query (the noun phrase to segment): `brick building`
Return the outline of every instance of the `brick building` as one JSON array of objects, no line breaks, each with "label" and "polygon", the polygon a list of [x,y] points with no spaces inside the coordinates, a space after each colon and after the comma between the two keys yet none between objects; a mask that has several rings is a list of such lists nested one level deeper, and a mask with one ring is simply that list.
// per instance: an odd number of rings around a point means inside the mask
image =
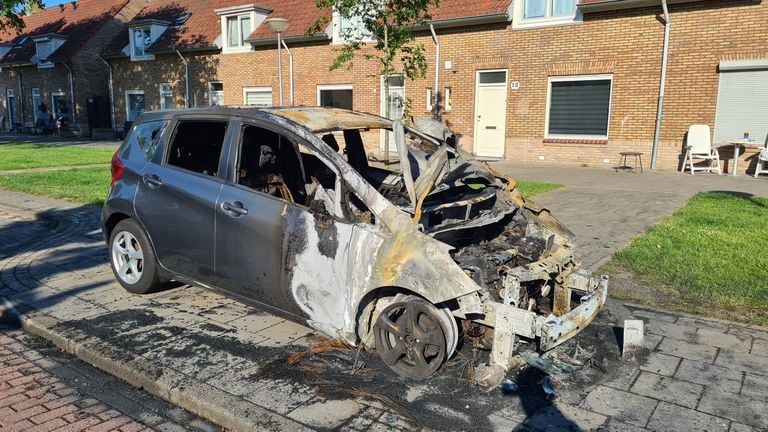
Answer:
[{"label": "brick building", "polygon": [[[132,30],[143,26],[148,58],[136,57],[126,30],[110,45],[115,81],[115,110],[118,126],[141,110],[185,105],[187,90],[183,56],[190,66],[187,106],[224,102],[229,105],[278,105],[276,34],[264,23],[265,18],[284,17],[291,21],[283,36],[290,53],[283,51],[284,104],[309,105],[328,104],[383,114],[388,100],[394,113],[404,110],[419,117],[432,114],[431,97],[438,90],[440,118],[460,135],[461,147],[482,157],[597,165],[616,165],[619,151],[642,151],[647,162],[657,141],[659,169],[677,169],[683,154],[685,134],[690,124],[703,123],[712,126],[714,142],[727,142],[750,130],[751,137],[765,143],[768,125],[768,17],[768,5],[760,0],[668,0],[669,34],[666,88],[658,139],[656,128],[664,47],[665,15],[659,0],[443,0],[431,20],[440,49],[440,59],[436,69],[436,45],[428,27],[417,30],[417,42],[424,45],[430,65],[426,78],[414,82],[390,77],[390,98],[382,96],[384,86],[375,63],[358,56],[352,69],[327,70],[343,40],[340,28],[356,24],[335,15],[324,33],[306,35],[309,26],[328,11],[319,11],[312,0],[265,0],[254,5],[236,1],[151,1],[129,26]],[[755,150],[747,152],[740,167],[752,169]],[[369,152],[379,155],[383,150],[377,139],[368,142]],[[293,63],[293,87],[290,78],[291,58]],[[732,156],[721,151],[724,162]],[[435,71],[439,82],[435,89]]]},{"label": "brick building", "polygon": [[[139,10],[145,0],[83,0],[51,7],[24,17],[25,28],[20,35],[13,31],[0,34],[0,67],[2,71],[0,83],[2,94],[2,129],[33,128],[35,124],[49,126],[48,116],[66,115],[71,128],[87,135],[95,127],[110,129],[109,117],[102,114],[109,106],[108,93],[107,66],[98,56],[100,52],[129,19]],[[40,105],[45,105],[45,112],[40,111]]]}]

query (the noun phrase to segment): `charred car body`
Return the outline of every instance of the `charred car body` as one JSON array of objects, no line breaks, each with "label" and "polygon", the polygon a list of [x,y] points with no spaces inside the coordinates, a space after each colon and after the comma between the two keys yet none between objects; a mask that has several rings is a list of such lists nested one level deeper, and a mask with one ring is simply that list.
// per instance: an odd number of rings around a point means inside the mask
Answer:
[{"label": "charred car body", "polygon": [[[591,322],[606,299],[608,281],[579,271],[573,259],[572,234],[544,209],[521,196],[514,181],[447,144],[440,131],[428,133],[376,116],[332,108],[285,108],[263,109],[215,107],[143,114],[112,159],[113,183],[102,213],[104,233],[110,247],[111,265],[118,281],[131,292],[149,292],[168,278],[221,291],[239,300],[264,307],[347,342],[375,348],[386,365],[398,374],[419,379],[431,375],[452,355],[461,336],[482,339],[491,347],[491,364],[503,371],[508,367],[518,337],[536,341],[541,350],[549,350],[573,336]],[[400,172],[369,166],[362,137],[376,138],[388,133],[400,158]]]}]

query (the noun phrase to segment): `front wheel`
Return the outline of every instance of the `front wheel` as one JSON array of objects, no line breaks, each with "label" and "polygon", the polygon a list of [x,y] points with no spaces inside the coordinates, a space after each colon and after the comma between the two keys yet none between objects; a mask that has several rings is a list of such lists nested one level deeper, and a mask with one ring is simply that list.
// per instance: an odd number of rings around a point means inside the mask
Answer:
[{"label": "front wheel", "polygon": [[458,335],[448,334],[454,329],[445,325],[444,313],[427,301],[417,297],[410,296],[386,307],[377,318],[374,327],[376,349],[383,362],[394,372],[399,375],[420,380],[425,379],[434,373],[446,359],[448,351],[452,349],[453,342]]},{"label": "front wheel", "polygon": [[130,292],[140,294],[148,293],[157,289],[160,283],[155,256],[146,235],[136,222],[130,219],[125,219],[117,224],[110,235],[110,259],[111,267],[116,278],[123,287]]}]

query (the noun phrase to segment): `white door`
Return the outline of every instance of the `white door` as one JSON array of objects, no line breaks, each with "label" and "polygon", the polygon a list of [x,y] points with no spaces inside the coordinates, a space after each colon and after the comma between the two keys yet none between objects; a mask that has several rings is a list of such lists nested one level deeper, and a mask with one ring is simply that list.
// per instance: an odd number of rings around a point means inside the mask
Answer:
[{"label": "white door", "polygon": [[506,90],[507,74],[506,70],[497,70],[493,71],[478,71],[477,75],[475,107],[474,153],[478,158],[500,158],[504,157],[506,110]]},{"label": "white door", "polygon": [[15,95],[13,89],[7,89],[7,96],[8,116],[8,120],[9,130],[15,130]]},{"label": "white door", "polygon": [[[394,120],[402,119],[404,114],[405,104],[405,81],[402,75],[388,77],[388,94],[385,90],[385,84],[384,77],[382,77],[381,104],[381,116]],[[387,143],[388,145],[390,154],[397,153],[396,145],[394,141],[394,133],[382,130],[381,139],[381,146],[382,152],[386,152]],[[388,95],[385,97],[385,92]]]}]

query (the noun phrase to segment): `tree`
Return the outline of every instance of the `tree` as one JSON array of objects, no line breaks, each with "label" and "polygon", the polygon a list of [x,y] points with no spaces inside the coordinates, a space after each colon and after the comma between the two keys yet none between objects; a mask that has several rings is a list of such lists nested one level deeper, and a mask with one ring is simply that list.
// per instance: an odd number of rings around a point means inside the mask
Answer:
[{"label": "tree", "polygon": [[24,27],[24,23],[22,17],[43,8],[44,6],[42,0],[0,0],[0,32],[10,33],[13,32],[20,33]]},{"label": "tree", "polygon": [[[333,10],[348,22],[356,22],[357,25],[339,29],[339,34],[346,43],[336,50],[338,54],[329,68],[334,70],[346,65],[347,69],[353,67],[353,61],[358,51],[370,44],[374,49],[374,53],[364,53],[364,59],[377,61],[380,66],[379,74],[385,77],[402,74],[410,80],[422,78],[426,75],[427,65],[423,44],[414,44],[415,38],[413,32],[414,26],[425,25],[431,18],[428,9],[439,7],[439,0],[315,0],[317,7],[322,10]],[[331,17],[325,16],[314,23],[306,33],[316,33],[329,24]],[[389,79],[384,79],[384,92],[389,98]],[[384,144],[388,153],[388,137]],[[389,100],[386,114],[389,118]]]}]

